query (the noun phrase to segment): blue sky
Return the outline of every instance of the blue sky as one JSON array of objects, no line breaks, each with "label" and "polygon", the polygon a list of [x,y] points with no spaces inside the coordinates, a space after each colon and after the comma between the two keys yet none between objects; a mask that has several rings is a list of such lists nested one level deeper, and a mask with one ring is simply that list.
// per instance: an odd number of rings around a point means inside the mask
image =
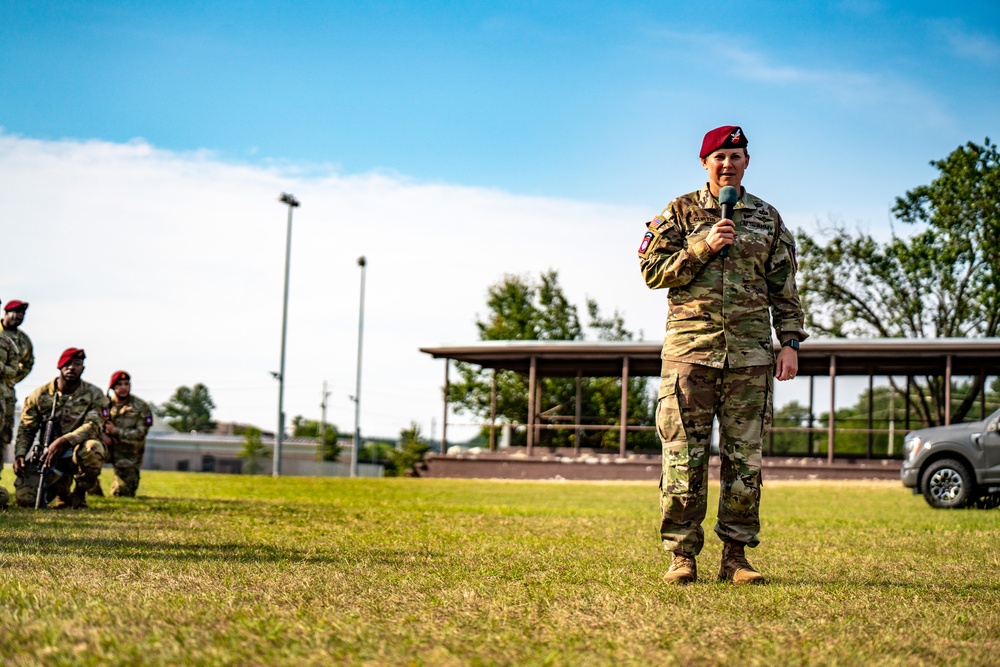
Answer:
[{"label": "blue sky", "polygon": [[[995,3],[854,2],[835,3],[722,3],[709,10],[703,3],[331,2],[234,2],[4,3],[0,43],[4,97],[0,121],[7,131],[39,138],[96,138],[120,142],[140,137],[159,147],[181,150],[210,149],[228,159],[333,166],[350,174],[385,168],[417,179],[498,187],[512,192],[655,205],[669,193],[688,186],[683,177],[705,129],[726,123],[742,124],[775,181],[794,191],[822,188],[809,174],[873,200],[872,181],[884,182],[883,201],[922,181],[899,174],[927,175],[926,163],[968,140],[980,141],[996,127],[1000,58],[1000,7]],[[874,161],[892,161],[894,173],[874,180],[868,177]],[[819,164],[807,170],[796,164],[803,154]]]},{"label": "blue sky", "polygon": [[[118,256],[126,276],[96,278],[105,297],[135,316],[147,345],[175,346],[178,335],[161,324],[223,274],[242,276],[225,289],[259,283],[259,292],[236,297],[244,309],[226,315],[260,320],[260,336],[235,347],[229,364],[217,350],[233,337],[182,351],[187,361],[146,362],[137,348],[122,360],[146,369],[149,398],[160,401],[177,385],[212,378],[221,416],[269,424],[274,389],[265,372],[276,365],[283,232],[276,192],[290,189],[302,199],[293,252],[290,360],[288,413],[314,412],[322,379],[331,378],[340,394],[352,390],[358,254],[370,255],[373,347],[366,377],[383,407],[399,399],[401,369],[406,396],[424,395],[406,411],[370,406],[368,420],[388,435],[415,418],[428,430],[441,370],[420,357],[417,346],[471,340],[486,286],[506,272],[559,271],[572,298],[596,297],[607,310],[621,308],[629,325],[656,339],[662,329],[663,295],[648,294],[631,272],[643,224],[676,195],[695,189],[705,180],[696,157],[703,132],[720,124],[742,124],[751,143],[747,188],[778,206],[791,227],[811,232],[831,217],[885,237],[893,199],[935,176],[929,164],[965,142],[1000,136],[1000,4],[987,2],[953,3],[851,1],[827,3],[499,2],[212,2],[17,2],[0,0],[0,213],[24,252],[0,269],[0,298],[12,291],[34,304],[25,328],[58,354],[66,336],[41,327],[67,313],[94,310],[94,298],[67,288],[74,278],[37,247],[46,239],[82,228],[103,238],[89,256],[96,265]],[[227,329],[216,300],[196,316],[193,330]],[[412,312],[392,298],[403,282],[423,283]],[[309,319],[320,303],[329,305],[329,320]],[[403,235],[411,246],[407,254],[386,240]],[[169,252],[170,266],[141,259]],[[347,429],[351,407],[344,400],[339,421]],[[379,366],[390,349],[403,358]],[[237,242],[244,259],[225,257]],[[204,243],[217,243],[207,254],[192,248]],[[36,370],[25,385],[48,379]],[[28,278],[45,267],[48,280]]]}]

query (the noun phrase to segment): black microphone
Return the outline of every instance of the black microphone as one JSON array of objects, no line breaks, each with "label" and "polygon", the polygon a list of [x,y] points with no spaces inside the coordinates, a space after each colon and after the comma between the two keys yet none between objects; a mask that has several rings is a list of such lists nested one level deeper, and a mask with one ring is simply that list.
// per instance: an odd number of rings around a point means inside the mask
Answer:
[{"label": "black microphone", "polygon": [[[738,200],[738,191],[735,187],[729,186],[724,186],[720,189],[719,196],[719,200],[721,208],[721,215],[722,219],[728,219],[732,220],[735,205]],[[724,258],[729,256],[729,244],[720,250],[719,255]]]}]

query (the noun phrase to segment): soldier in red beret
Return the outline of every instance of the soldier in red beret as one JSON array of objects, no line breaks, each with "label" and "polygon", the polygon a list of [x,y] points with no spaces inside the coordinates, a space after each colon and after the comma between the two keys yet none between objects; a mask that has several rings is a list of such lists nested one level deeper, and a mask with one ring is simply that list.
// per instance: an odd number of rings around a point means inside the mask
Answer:
[{"label": "soldier in red beret", "polygon": [[31,371],[34,363],[33,348],[30,338],[18,327],[22,325],[29,303],[14,299],[6,303],[3,316],[0,320],[0,335],[14,349],[14,354],[9,358],[10,369],[4,371],[0,380],[0,435],[0,462],[4,457],[7,445],[12,441],[16,397],[15,385],[23,380]]},{"label": "soldier in red beret", "polygon": [[111,377],[109,384],[110,398],[110,418],[105,424],[101,439],[107,450],[107,462],[113,465],[115,479],[111,489],[111,496],[136,496],[144,453],[146,435],[153,422],[153,415],[150,405],[131,392],[131,375],[124,371],[116,371]]},{"label": "soldier in red beret", "polygon": [[60,356],[58,362],[59,376],[34,391],[25,399],[15,447],[15,499],[21,507],[34,507],[39,480],[39,471],[26,465],[25,458],[36,437],[44,437],[46,421],[54,419],[54,437],[49,444],[44,442],[43,463],[54,471],[46,474],[45,503],[55,499],[55,507],[87,507],[86,492],[96,484],[105,459],[105,448],[99,437],[109,416],[108,399],[99,388],[81,379],[86,355],[83,349],[68,348]]},{"label": "soldier in red beret", "polygon": [[[638,251],[641,272],[649,289],[667,288],[668,314],[656,414],[657,429],[663,450],[660,496],[662,545],[673,557],[664,581],[671,584],[691,583],[697,579],[696,558],[705,544],[702,523],[707,513],[707,475],[713,420],[718,419],[720,431],[721,492],[715,532],[724,543],[719,578],[739,584],[763,583],[765,578],[748,563],[744,548],[759,545],[762,439],[770,423],[773,376],[782,381],[796,376],[798,344],[807,337],[797,291],[794,239],[774,207],[746,191],[741,184],[750,160],[747,137],[740,126],[722,126],[705,134],[699,155],[709,181],[699,190],[676,198],[648,225]],[[733,207],[731,216],[723,216],[720,197]],[[776,356],[772,327],[781,346]]]}]

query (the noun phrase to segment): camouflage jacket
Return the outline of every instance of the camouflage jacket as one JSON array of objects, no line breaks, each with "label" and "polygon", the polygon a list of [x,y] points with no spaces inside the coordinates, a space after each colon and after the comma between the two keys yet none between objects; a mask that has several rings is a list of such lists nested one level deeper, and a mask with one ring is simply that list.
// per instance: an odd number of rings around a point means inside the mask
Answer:
[{"label": "camouflage jacket", "polygon": [[0,399],[13,398],[14,394],[13,386],[16,382],[20,367],[19,362],[19,350],[12,339],[4,335],[0,335]]},{"label": "camouflage jacket", "polygon": [[13,381],[10,386],[20,382],[29,374],[32,369],[34,364],[33,347],[31,340],[20,328],[11,330],[3,328],[2,331],[3,336],[13,341],[18,351],[19,359],[19,367]]},{"label": "camouflage jacket", "polygon": [[640,269],[647,285],[651,289],[667,288],[668,314],[662,359],[720,367],[741,367],[772,364],[775,356],[771,330],[772,323],[780,341],[795,337],[801,341],[807,337],[795,282],[796,266],[794,238],[784,225],[777,211],[767,203],[744,190],[734,209],[735,242],[730,248],[728,258],[717,257],[706,241],[710,229],[721,217],[720,205],[706,184],[701,190],[684,195],[671,202],[660,216],[649,222],[639,250]]},{"label": "camouflage jacket", "polygon": [[[55,414],[59,434],[65,436],[69,443],[74,446],[90,439],[96,439],[103,432],[104,422],[109,416],[107,397],[99,388],[82,380],[74,394],[60,395],[56,404]],[[56,379],[36,389],[25,399],[21,419],[16,438],[15,457],[25,456],[39,431],[44,427],[46,421],[52,413],[53,403],[56,399]]]},{"label": "camouflage jacket", "polygon": [[138,448],[144,446],[147,433],[153,422],[152,410],[148,404],[140,398],[132,394],[126,401],[119,403],[116,397],[112,397],[110,404],[110,420],[119,431],[110,438],[117,444],[121,444],[133,448]]}]

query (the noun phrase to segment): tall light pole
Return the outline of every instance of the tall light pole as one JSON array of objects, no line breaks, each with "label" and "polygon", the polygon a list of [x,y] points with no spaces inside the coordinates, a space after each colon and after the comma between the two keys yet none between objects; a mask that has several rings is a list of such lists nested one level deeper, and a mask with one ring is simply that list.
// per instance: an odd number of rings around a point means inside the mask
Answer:
[{"label": "tall light pole", "polygon": [[351,463],[351,477],[358,477],[358,459],[360,443],[360,407],[362,364],[362,354],[365,290],[366,258],[362,256],[356,261],[361,269],[358,342],[356,386],[355,394],[352,398],[355,403],[355,416]]},{"label": "tall light pole", "polygon": [[285,265],[280,362],[280,369],[278,375],[279,386],[278,405],[278,416],[274,450],[272,475],[276,477],[280,475],[281,469],[281,452],[284,424],[283,399],[285,376],[285,367],[288,301],[290,265],[290,250],[293,210],[301,204],[292,194],[282,193],[278,201],[288,205]]}]

